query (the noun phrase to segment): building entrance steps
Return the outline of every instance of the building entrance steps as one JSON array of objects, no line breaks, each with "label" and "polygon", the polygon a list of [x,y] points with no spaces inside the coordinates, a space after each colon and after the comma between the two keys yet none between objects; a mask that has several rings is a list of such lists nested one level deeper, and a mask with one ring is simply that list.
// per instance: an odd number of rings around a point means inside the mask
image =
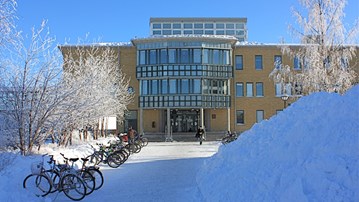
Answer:
[{"label": "building entrance steps", "polygon": [[[172,136],[173,141],[188,142],[192,142],[197,141],[197,138],[195,138],[195,132],[183,132],[179,133],[173,133]],[[168,134],[162,133],[155,133],[145,132],[144,135],[150,142],[162,142],[166,140],[166,135]],[[206,132],[206,141],[219,141],[225,136],[226,132],[224,131],[217,131],[215,132]]]}]

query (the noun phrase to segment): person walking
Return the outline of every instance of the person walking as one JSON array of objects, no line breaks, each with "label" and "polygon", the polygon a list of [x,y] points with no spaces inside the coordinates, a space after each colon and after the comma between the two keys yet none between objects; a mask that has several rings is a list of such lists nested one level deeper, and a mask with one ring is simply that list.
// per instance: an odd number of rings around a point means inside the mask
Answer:
[{"label": "person walking", "polygon": [[204,133],[205,133],[203,128],[204,127],[200,126],[199,127],[197,130],[196,136],[200,142],[200,145],[202,145],[202,142],[204,138]]}]

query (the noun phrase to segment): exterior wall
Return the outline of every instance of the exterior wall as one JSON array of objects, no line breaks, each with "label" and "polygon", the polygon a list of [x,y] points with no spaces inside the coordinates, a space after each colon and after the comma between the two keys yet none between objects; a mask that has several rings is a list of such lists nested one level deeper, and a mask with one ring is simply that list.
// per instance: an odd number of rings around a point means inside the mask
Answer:
[{"label": "exterior wall", "polygon": [[143,121],[144,131],[147,132],[153,133],[157,132],[161,132],[160,129],[160,112],[161,114],[162,110],[157,110],[153,109],[151,110],[143,110]]},{"label": "exterior wall", "polygon": [[210,115],[206,117],[209,119],[209,126],[206,126],[206,131],[208,128],[213,132],[218,132],[218,131],[222,132],[227,130],[227,109],[207,109],[207,113]]},{"label": "exterior wall", "polygon": [[[234,50],[233,58],[237,55],[243,55],[243,70],[236,70],[234,65],[234,76],[232,82],[231,95],[232,95],[231,118],[232,125],[230,129],[241,132],[247,130],[256,122],[256,110],[264,110],[264,119],[268,119],[272,116],[276,114],[277,110],[282,110],[284,106],[283,102],[280,97],[275,97],[275,83],[268,77],[274,67],[274,55],[282,55],[280,50],[281,49],[275,46],[261,46],[252,45],[248,46],[236,46]],[[241,81],[244,85],[244,97],[236,97],[236,83]],[[264,95],[263,97],[255,97],[256,90],[255,86],[256,82],[262,82]],[[255,70],[255,55],[262,55],[263,70]],[[244,110],[244,124],[236,124],[236,110]],[[251,82],[253,83],[253,90],[254,94],[253,97],[246,97],[246,83]],[[282,63],[287,64],[292,66],[293,62],[288,57],[282,56]],[[294,102],[290,99],[287,103]]]}]

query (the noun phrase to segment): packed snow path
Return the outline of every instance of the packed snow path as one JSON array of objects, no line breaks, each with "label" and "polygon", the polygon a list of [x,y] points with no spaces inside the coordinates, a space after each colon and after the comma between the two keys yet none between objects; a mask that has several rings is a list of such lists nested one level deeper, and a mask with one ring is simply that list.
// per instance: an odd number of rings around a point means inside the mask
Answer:
[{"label": "packed snow path", "polygon": [[[204,142],[202,146],[197,142],[166,142],[156,143],[150,142],[147,147],[144,147],[140,153],[134,154],[122,165],[116,169],[105,166],[101,168],[104,175],[105,182],[102,188],[85,197],[84,201],[94,202],[103,201],[121,201],[125,202],[129,201],[133,202],[156,201],[169,201],[173,202],[178,201],[202,201],[202,197],[197,186],[196,179],[196,175],[202,165],[203,160],[211,156],[218,151],[219,142]],[[71,201],[62,192],[56,197],[50,197],[56,201]]]}]

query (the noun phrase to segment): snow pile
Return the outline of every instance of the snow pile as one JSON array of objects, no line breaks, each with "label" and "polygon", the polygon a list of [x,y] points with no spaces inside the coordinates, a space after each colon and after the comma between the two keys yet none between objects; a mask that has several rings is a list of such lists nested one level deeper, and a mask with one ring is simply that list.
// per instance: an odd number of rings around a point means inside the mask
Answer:
[{"label": "snow pile", "polygon": [[269,120],[257,124],[250,130],[242,134],[237,141],[225,146],[220,147],[218,153],[204,163],[202,170],[197,176],[197,180],[201,193],[206,201],[359,201],[359,84],[342,96],[337,94],[317,93],[300,99],[285,110]]}]

